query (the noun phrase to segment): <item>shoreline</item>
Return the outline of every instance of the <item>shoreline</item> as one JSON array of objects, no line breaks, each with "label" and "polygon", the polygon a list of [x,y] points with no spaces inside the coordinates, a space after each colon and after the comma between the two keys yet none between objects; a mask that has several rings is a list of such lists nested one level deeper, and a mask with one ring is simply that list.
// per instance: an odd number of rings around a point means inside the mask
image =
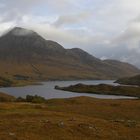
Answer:
[{"label": "shoreline", "polygon": [[[91,92],[91,91],[86,90],[82,91],[78,91],[70,90],[66,87],[61,87],[57,88],[52,86],[51,88],[56,89],[67,91],[69,91],[74,93],[78,93],[82,94],[80,96],[83,96],[82,93],[86,94],[84,95],[85,97],[87,93],[87,96],[91,97],[93,97],[89,95],[93,95],[95,97],[93,98],[109,99],[130,99],[134,100],[135,99],[139,99],[140,97],[138,96],[128,94],[124,93],[126,94],[121,94],[121,92],[116,94],[117,93],[104,92],[104,90],[99,91],[98,89],[98,92],[94,90],[94,91]],[[45,82],[61,82],[59,83],[63,82],[67,82],[68,80],[67,81],[65,80],[60,81],[58,80],[54,81],[50,80],[46,81],[46,80],[44,81],[28,82],[28,84],[22,84],[21,86],[21,84],[17,86],[18,85],[7,87],[0,87],[3,88],[12,88],[25,87],[25,88],[29,86],[44,85]],[[115,87],[120,86],[122,87],[122,85],[113,85],[113,81],[115,80],[102,80],[101,81],[112,81],[112,85],[100,84],[99,85],[95,83],[94,87],[96,87],[100,85],[102,85],[103,87],[103,85]],[[95,80],[89,80],[88,78],[88,81],[90,81],[94,83]],[[17,96],[16,94],[15,97],[19,97],[20,96],[20,92]],[[56,96],[52,97],[53,98],[62,98],[60,97],[54,97]],[[77,83],[81,81],[80,80],[76,80]],[[21,97],[24,97],[26,96],[26,93],[23,94],[25,95]],[[72,81],[74,80],[70,80],[71,84],[73,83]],[[37,95],[40,95],[40,92],[38,92]],[[67,97],[67,98],[74,97],[74,96],[69,96],[71,97]],[[84,85],[86,86],[90,86],[92,85]],[[126,88],[130,86],[124,86]],[[83,80],[82,80],[83,82],[87,80]],[[46,99],[48,99],[47,97],[46,95]],[[78,97],[79,95],[75,96]],[[100,81],[100,80],[98,80],[96,81]],[[133,86],[132,86],[133,88],[135,87]],[[10,94],[10,93],[11,92],[7,93]],[[79,85],[81,84],[76,84]],[[64,93],[67,94],[69,93]],[[33,95],[35,94],[30,94]],[[99,97],[102,96],[104,97]],[[106,97],[109,96],[111,97]],[[70,85],[69,87],[71,87]],[[101,86],[100,88],[102,88]],[[45,97],[44,95],[43,97]],[[55,87],[55,84],[54,85]],[[57,91],[56,92],[57,94]]]},{"label": "shoreline", "polygon": [[56,85],[55,88],[57,90],[61,90],[68,91],[76,93],[82,93],[102,95],[111,95],[118,96],[131,97],[135,99],[140,99],[140,87],[128,86],[119,85],[117,86],[105,84],[91,85],[79,84],[75,84],[77,85],[72,85],[65,87],[60,87]]}]

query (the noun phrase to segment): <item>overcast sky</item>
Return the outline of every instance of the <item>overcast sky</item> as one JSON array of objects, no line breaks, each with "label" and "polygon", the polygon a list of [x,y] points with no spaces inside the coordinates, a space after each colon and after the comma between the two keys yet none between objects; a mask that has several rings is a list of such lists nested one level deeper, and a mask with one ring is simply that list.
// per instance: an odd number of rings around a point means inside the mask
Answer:
[{"label": "overcast sky", "polygon": [[66,48],[70,48],[77,47],[81,48],[87,51],[97,57],[104,59],[116,59],[128,62],[140,67],[140,0],[0,0],[0,34],[1,34],[8,29],[17,26],[25,27],[36,31],[44,37],[44,38],[53,40],[58,42]]}]

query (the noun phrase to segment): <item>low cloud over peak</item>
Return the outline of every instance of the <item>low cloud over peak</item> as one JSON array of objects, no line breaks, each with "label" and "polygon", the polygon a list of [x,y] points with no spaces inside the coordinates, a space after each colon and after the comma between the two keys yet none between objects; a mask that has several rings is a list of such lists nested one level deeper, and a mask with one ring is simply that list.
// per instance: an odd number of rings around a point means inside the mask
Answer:
[{"label": "low cloud over peak", "polygon": [[113,0],[115,1],[107,0],[87,0],[89,1],[81,0],[47,0],[14,0],[10,1],[0,0],[0,32],[1,34],[6,31],[6,30],[15,26],[20,26],[29,28],[36,31],[42,35],[47,39],[49,39],[57,41],[63,45],[68,48],[77,47],[81,48],[89,52],[98,57],[103,58],[108,58],[122,60],[136,65],[140,67],[140,30],[140,0]]}]

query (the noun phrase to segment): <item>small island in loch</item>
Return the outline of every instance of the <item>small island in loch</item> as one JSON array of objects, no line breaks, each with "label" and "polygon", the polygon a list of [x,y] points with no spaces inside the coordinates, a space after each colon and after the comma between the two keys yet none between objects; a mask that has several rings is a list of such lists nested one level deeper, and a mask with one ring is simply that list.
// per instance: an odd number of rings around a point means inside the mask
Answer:
[{"label": "small island in loch", "polygon": [[93,85],[87,85],[79,83],[80,84],[72,85],[71,85],[67,87],[63,87],[55,86],[55,89],[67,91],[81,93],[85,93],[98,94],[113,95],[118,95],[127,96],[136,97],[140,98],[140,87],[130,86],[125,86],[119,85],[117,86],[105,84]]}]

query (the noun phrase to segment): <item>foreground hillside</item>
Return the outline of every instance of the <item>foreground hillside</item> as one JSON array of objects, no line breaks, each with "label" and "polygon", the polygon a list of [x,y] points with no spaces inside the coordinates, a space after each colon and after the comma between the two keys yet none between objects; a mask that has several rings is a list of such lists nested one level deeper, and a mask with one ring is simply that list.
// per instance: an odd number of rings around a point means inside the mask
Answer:
[{"label": "foreground hillside", "polygon": [[125,63],[113,60],[109,60],[103,61],[97,58],[78,48],[66,49],[62,46],[56,42],[50,40],[46,40],[38,34],[36,32],[19,27],[15,27],[15,28],[11,30],[2,36],[0,38],[0,76],[3,78],[7,78],[14,83],[10,84],[12,85],[16,83],[21,83],[41,80],[54,80],[89,79],[117,79],[126,76],[132,76],[140,73],[140,70],[132,65]]},{"label": "foreground hillside", "polygon": [[17,103],[0,103],[0,139],[3,140],[94,140],[136,140],[140,139],[140,112],[139,107],[140,109],[140,104],[139,100],[104,100],[85,97],[76,97],[78,98],[62,99],[56,99],[48,100],[46,104]]},{"label": "foreground hillside", "polygon": [[0,92],[0,102],[10,102],[15,100],[15,97],[7,94],[3,93]]},{"label": "foreground hillside", "polygon": [[116,83],[128,85],[136,85],[140,86],[140,75],[137,75],[132,77],[122,78],[117,80]]}]

